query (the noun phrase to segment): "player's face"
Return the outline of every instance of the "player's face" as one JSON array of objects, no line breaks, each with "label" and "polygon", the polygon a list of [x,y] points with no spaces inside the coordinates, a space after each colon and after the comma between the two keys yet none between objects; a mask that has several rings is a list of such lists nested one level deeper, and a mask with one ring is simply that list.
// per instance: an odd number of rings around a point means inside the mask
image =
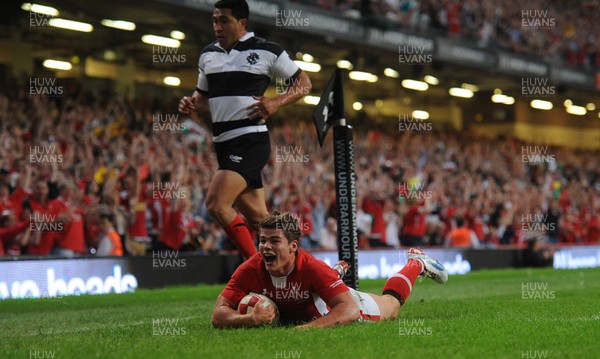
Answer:
[{"label": "player's face", "polygon": [[236,19],[231,13],[231,9],[215,9],[212,16],[214,33],[221,47],[228,50],[234,45],[243,34],[245,29],[246,19]]},{"label": "player's face", "polygon": [[267,271],[274,276],[286,276],[292,268],[295,260],[295,254],[298,248],[298,242],[294,241],[290,244],[282,229],[271,229],[261,228],[259,234],[259,250],[264,260]]}]

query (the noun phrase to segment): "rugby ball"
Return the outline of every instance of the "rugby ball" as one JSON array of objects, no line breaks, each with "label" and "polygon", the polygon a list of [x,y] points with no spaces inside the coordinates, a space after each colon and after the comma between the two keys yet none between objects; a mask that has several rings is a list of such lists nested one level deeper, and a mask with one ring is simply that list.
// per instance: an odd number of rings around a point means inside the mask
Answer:
[{"label": "rugby ball", "polygon": [[238,312],[242,314],[247,314],[251,313],[254,309],[255,305],[258,305],[259,300],[264,299],[264,303],[261,303],[264,307],[273,306],[275,310],[275,317],[271,325],[274,326],[279,323],[279,311],[275,303],[269,298],[263,295],[255,293],[250,293],[242,298],[238,306]]}]

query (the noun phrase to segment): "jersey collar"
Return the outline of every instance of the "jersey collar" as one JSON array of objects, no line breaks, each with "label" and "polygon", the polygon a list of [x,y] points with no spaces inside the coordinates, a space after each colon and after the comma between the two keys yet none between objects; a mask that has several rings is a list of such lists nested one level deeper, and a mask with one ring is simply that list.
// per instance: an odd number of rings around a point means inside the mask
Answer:
[{"label": "jersey collar", "polygon": [[252,37],[254,37],[254,32],[247,32],[246,34],[241,37],[238,41],[239,42],[243,42],[247,40]]},{"label": "jersey collar", "polygon": [[[247,32],[246,34],[239,38],[237,42],[232,48],[233,49],[234,49],[238,46],[240,42],[243,42],[253,37],[254,37],[254,32]],[[218,42],[217,40],[214,45],[224,51],[226,51],[226,50],[222,48]]]},{"label": "jersey collar", "polygon": [[[270,277],[274,280],[280,280],[288,277],[292,272],[295,268],[296,264],[295,262],[287,274],[281,277],[276,277],[274,276],[269,273]],[[268,271],[267,272],[268,274]]]}]

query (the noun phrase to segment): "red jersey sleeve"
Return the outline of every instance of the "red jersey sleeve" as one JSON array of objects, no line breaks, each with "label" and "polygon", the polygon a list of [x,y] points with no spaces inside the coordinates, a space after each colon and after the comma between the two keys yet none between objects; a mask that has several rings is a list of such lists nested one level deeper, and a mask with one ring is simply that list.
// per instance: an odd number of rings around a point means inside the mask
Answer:
[{"label": "red jersey sleeve", "polygon": [[251,291],[249,285],[256,282],[257,273],[259,273],[257,264],[261,258],[260,254],[257,254],[247,260],[238,267],[221,293],[222,296],[236,308],[243,297],[247,295]]},{"label": "red jersey sleeve", "polygon": [[339,294],[349,291],[348,287],[344,284],[342,279],[340,279],[337,272],[331,268],[325,263],[313,257],[313,258],[308,257],[306,262],[307,272],[312,278],[313,287],[312,291],[316,293],[326,302],[327,302]]}]

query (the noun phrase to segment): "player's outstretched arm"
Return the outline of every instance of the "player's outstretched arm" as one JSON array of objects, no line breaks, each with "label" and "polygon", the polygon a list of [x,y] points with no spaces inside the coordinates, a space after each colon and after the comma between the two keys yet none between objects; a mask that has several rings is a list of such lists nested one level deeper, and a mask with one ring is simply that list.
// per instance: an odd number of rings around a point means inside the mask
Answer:
[{"label": "player's outstretched arm", "polygon": [[327,302],[327,304],[331,309],[328,314],[313,321],[296,327],[297,328],[306,328],[317,327],[322,328],[349,324],[357,321],[360,317],[360,310],[348,291],[337,295]]},{"label": "player's outstretched arm", "polygon": [[275,311],[273,306],[264,307],[261,302],[265,301],[261,299],[255,306],[253,311],[248,314],[240,314],[232,304],[220,295],[217,300],[214,307],[211,320],[213,327],[218,328],[256,327],[266,324],[271,324],[275,317]]}]

